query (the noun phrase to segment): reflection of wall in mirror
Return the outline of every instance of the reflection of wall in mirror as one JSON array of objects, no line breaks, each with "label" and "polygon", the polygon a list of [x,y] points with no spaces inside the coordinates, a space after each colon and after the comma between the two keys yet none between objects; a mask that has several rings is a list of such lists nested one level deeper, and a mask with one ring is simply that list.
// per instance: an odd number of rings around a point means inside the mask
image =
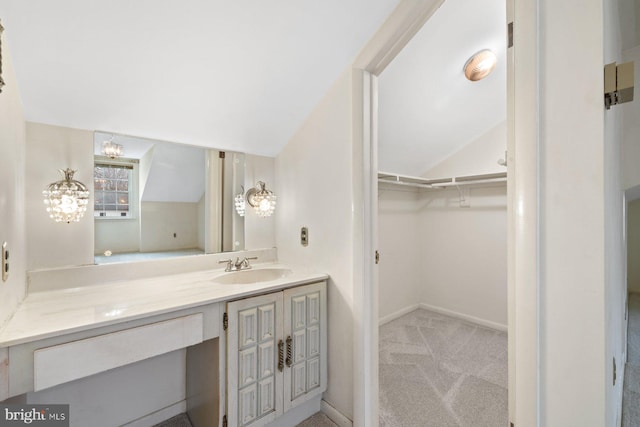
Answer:
[{"label": "reflection of wall in mirror", "polygon": [[204,197],[205,180],[205,149],[179,144],[119,136],[118,141],[124,145],[124,157],[112,160],[99,156],[99,150],[105,135],[96,131],[96,161],[107,164],[118,164],[123,162],[134,165],[132,176],[130,204],[131,216],[126,218],[116,216],[95,217],[95,254],[99,255],[108,250],[112,253],[122,253],[141,252],[145,253],[194,249],[204,250],[204,246],[199,246],[202,221],[198,221],[198,205]]},{"label": "reflection of wall in mirror", "polygon": [[[26,122],[26,159],[25,192],[27,239],[27,270],[77,265],[93,264],[94,237],[93,216],[93,131]],[[58,170],[68,167],[77,170],[74,178],[91,188],[90,201],[85,217],[75,224],[55,223],[48,217],[43,205],[42,191],[49,183],[59,180],[60,174]]]}]

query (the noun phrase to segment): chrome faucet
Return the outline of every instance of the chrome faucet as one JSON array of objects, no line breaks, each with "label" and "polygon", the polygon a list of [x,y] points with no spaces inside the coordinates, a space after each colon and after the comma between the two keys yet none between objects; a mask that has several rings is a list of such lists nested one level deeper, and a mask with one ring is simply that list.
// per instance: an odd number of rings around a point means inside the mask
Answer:
[{"label": "chrome faucet", "polygon": [[226,263],[227,265],[225,269],[226,272],[244,270],[252,268],[249,261],[258,259],[258,257],[245,257],[241,260],[238,256],[235,262],[231,259],[223,260],[218,261],[218,263]]}]

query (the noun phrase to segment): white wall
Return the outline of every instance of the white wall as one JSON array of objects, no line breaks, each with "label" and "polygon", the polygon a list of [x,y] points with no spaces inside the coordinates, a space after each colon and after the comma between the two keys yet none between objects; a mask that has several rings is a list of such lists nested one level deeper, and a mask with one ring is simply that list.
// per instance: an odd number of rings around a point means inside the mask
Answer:
[{"label": "white wall", "polygon": [[140,252],[153,252],[195,248],[198,248],[198,203],[162,202],[146,202],[142,201],[140,209],[141,220],[140,235]]},{"label": "white wall", "polygon": [[506,187],[473,188],[470,193],[470,208],[459,207],[459,192],[454,188],[442,192],[422,194],[419,200],[419,220],[421,259],[418,264],[422,278],[420,290],[420,301],[428,305],[454,313],[505,330],[507,325],[507,224]]},{"label": "white wall", "polygon": [[586,3],[578,0],[559,2],[542,0],[540,4],[539,137],[540,192],[539,196],[540,306],[539,318],[540,372],[540,425],[614,426],[614,417],[611,355],[621,350],[612,348],[610,340],[618,328],[616,324],[620,308],[608,287],[618,287],[621,254],[619,249],[622,227],[619,223],[621,189],[619,185],[619,140],[611,135],[611,112],[605,112],[603,106],[603,66],[614,52],[605,53],[605,40],[610,34],[606,31],[604,9],[610,16],[611,2],[599,1]]},{"label": "white wall", "polygon": [[2,77],[6,84],[0,94],[0,245],[6,241],[10,252],[10,273],[7,283],[0,282],[0,324],[3,324],[12,313],[24,296],[26,281],[25,273],[26,269],[26,236],[24,216],[25,210],[24,190],[25,186],[25,125],[21,101],[13,68],[8,44],[5,35],[2,36],[3,72]]},{"label": "white wall", "polygon": [[[623,113],[621,109],[613,108],[604,114],[604,177],[605,255],[604,259],[605,273],[605,364],[611,363],[615,360],[618,381],[613,385],[613,368],[606,369],[605,374],[606,393],[605,408],[605,421],[607,425],[616,426],[622,422],[622,408],[623,376],[625,365],[623,354],[626,349],[626,322],[624,317],[627,291],[626,276],[626,242],[623,235],[624,223],[624,207],[622,151],[623,139],[622,135]],[[621,62],[622,46],[619,7],[621,0],[604,1],[604,63]]]},{"label": "white wall", "polygon": [[94,263],[93,200],[93,191],[91,191],[89,205],[84,217],[77,223],[57,223],[50,219],[43,203],[42,191],[51,183],[63,178],[58,170],[69,168],[76,170],[75,179],[92,188],[93,176],[93,132],[30,122],[26,123],[26,180],[25,187],[28,270],[65,266],[89,264]]},{"label": "white wall", "polygon": [[627,209],[627,255],[628,277],[627,281],[628,285],[628,291],[633,292],[640,293],[640,200],[636,200],[629,203]]},{"label": "white wall", "polygon": [[139,212],[138,217],[131,219],[94,219],[95,247],[94,253],[97,255],[103,254],[107,249],[113,253],[136,252],[140,251],[140,241]]},{"label": "white wall", "polygon": [[506,121],[503,121],[464,146],[459,150],[448,157],[430,169],[422,173],[422,176],[429,178],[439,178],[457,176],[473,175],[502,172],[506,172],[506,168],[497,163],[499,159],[505,159],[505,154],[507,142],[507,128]]},{"label": "white wall", "polygon": [[[382,258],[379,268],[379,317],[383,322],[386,316],[419,303],[505,330],[507,323],[507,214],[506,185],[470,189],[470,208],[461,208],[459,193],[455,188],[441,191],[408,192],[406,187],[382,185],[390,190],[379,190],[379,246]],[[471,142],[423,175],[432,178],[471,175],[484,173],[505,172],[505,167],[497,165],[497,159],[503,157],[506,140],[506,124],[502,123]]]},{"label": "white wall", "polygon": [[640,138],[640,111],[640,102],[637,101],[640,84],[640,45],[623,52],[623,62],[635,61],[635,79],[634,83],[636,101],[620,105],[617,109],[621,111],[623,124],[623,183],[625,190],[640,185],[640,169],[638,166],[640,163],[640,145],[638,141]]},{"label": "white wall", "polygon": [[[349,69],[341,75],[302,126],[276,158],[275,169],[278,204],[276,239],[279,259],[325,272],[331,275],[328,286],[328,349],[328,388],[323,398],[348,418],[353,418],[353,249],[352,196],[351,73]],[[300,246],[299,235],[301,226],[307,226],[309,230],[309,246]]]},{"label": "white wall", "polygon": [[379,282],[379,319],[383,322],[406,309],[424,301],[422,297],[422,286],[425,282],[421,265],[424,257],[421,250],[417,193],[412,191],[399,191],[390,189],[380,188],[378,192],[378,236],[381,261],[378,266]]}]

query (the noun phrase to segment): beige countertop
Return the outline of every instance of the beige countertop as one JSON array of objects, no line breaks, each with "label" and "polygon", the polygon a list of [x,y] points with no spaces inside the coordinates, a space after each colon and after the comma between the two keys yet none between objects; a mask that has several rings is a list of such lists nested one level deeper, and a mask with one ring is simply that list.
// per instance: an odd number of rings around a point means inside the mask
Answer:
[{"label": "beige countertop", "polygon": [[310,272],[293,266],[277,263],[254,264],[253,269],[285,268],[292,271],[289,275],[273,280],[249,284],[220,284],[215,281],[216,277],[227,274],[223,269],[219,269],[116,282],[29,293],[11,318],[0,331],[0,348],[110,325],[218,302],[232,300],[303,284],[328,279],[328,274]]}]

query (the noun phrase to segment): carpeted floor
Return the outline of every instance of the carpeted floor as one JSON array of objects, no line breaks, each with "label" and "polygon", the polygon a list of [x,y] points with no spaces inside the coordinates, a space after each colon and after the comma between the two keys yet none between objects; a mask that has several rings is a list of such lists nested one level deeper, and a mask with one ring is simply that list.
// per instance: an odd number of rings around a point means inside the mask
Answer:
[{"label": "carpeted floor", "polygon": [[418,309],[380,327],[380,427],[495,427],[508,425],[507,360],[507,334],[423,309]]},{"label": "carpeted floor", "polygon": [[628,305],[627,359],[624,382],[623,393],[622,427],[627,427],[640,426],[640,294],[629,294]]},{"label": "carpeted floor", "polygon": [[[324,413],[316,413],[295,427],[337,427],[337,425],[330,420]],[[154,426],[155,427],[192,427],[192,426],[187,415],[183,413]]]}]

